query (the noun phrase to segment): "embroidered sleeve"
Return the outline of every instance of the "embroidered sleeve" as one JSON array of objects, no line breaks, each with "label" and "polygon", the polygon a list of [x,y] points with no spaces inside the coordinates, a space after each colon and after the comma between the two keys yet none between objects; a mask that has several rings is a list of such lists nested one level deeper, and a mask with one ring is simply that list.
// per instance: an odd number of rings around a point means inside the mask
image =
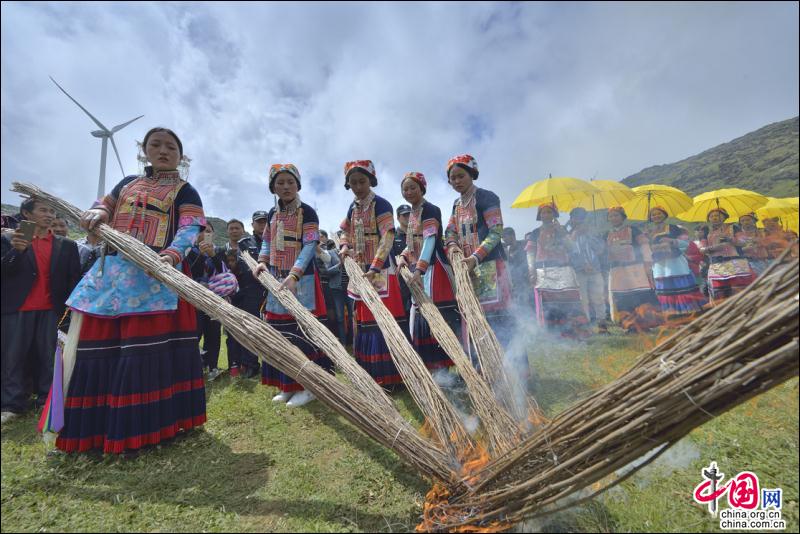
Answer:
[{"label": "embroidered sleeve", "polygon": [[262,262],[267,264],[269,263],[270,249],[271,241],[270,243],[269,234],[265,233],[266,237],[262,239],[262,243],[258,258],[258,262]]},{"label": "embroidered sleeve", "polygon": [[351,206],[347,213],[345,218],[340,225],[340,229],[343,231],[343,235],[340,238],[340,249],[345,246],[352,247],[352,243],[350,241],[350,237],[352,229],[351,226],[351,219],[353,207]]},{"label": "embroidered sleeve", "polygon": [[483,216],[484,220],[489,230],[489,232],[478,248],[473,253],[479,263],[483,261],[501,241],[502,237],[503,226],[501,210],[499,206],[494,206],[483,211]]},{"label": "embroidered sleeve", "polygon": [[422,224],[422,233],[423,239],[430,237],[435,237],[438,235],[439,227],[439,221],[434,218],[430,218],[424,220]]},{"label": "embroidered sleeve", "polygon": [[162,253],[173,255],[176,259],[176,264],[182,261],[186,253],[196,241],[198,234],[207,226],[200,196],[190,184],[186,184],[177,195],[173,209],[177,211],[178,227],[172,242]]},{"label": "embroidered sleeve", "polygon": [[420,256],[416,264],[416,269],[420,271],[423,275],[427,271],[436,246],[436,234],[430,235],[424,238]]},{"label": "embroidered sleeve", "polygon": [[302,237],[303,247],[294,265],[291,270],[298,278],[302,276],[307,268],[311,260],[315,257],[316,251],[316,246],[319,242],[319,229],[318,220],[315,213],[310,208],[304,209],[305,219],[302,230]]},{"label": "embroidered sleeve", "polygon": [[376,221],[379,233],[381,237],[375,256],[369,268],[376,271],[381,271],[394,244],[395,228],[393,214],[393,210],[390,204],[385,201],[380,203],[376,201],[375,211]]},{"label": "embroidered sleeve", "polygon": [[453,244],[458,245],[458,231],[456,221],[456,207],[454,203],[453,210],[449,219],[448,224],[445,230],[445,240],[446,248]]},{"label": "embroidered sleeve", "polygon": [[91,207],[91,209],[100,209],[106,211],[109,216],[109,221],[114,212],[118,200],[123,188],[139,177],[137,176],[128,176],[121,181],[114,187],[110,193],[95,201]]},{"label": "embroidered sleeve", "polygon": [[275,208],[272,208],[269,212],[267,218],[267,222],[262,233],[262,242],[257,261],[262,262],[268,265],[270,256],[272,235],[271,230],[271,222],[273,219],[275,212]]},{"label": "embroidered sleeve", "polygon": [[170,246],[161,251],[161,254],[166,254],[173,257],[175,265],[181,262],[192,246],[205,224],[195,224],[182,225],[177,231]]}]

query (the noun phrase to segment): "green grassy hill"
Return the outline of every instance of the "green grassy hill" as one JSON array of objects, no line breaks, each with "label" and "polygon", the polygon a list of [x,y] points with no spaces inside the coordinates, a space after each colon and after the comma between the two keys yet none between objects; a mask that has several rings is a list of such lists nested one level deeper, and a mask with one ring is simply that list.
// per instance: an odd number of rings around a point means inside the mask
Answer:
[{"label": "green grassy hill", "polygon": [[798,195],[799,174],[798,157],[798,116],[788,120],[772,124],[691,157],[675,163],[649,167],[621,181],[631,187],[652,183],[674,186],[693,196],[711,190],[728,187],[736,187],[751,190],[770,196],[785,197]]}]

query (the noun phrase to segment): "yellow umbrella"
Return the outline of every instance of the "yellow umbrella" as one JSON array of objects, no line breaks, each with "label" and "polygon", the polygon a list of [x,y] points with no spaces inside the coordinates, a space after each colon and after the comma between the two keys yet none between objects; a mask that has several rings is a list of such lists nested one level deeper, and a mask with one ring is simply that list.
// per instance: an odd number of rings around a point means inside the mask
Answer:
[{"label": "yellow umbrella", "polygon": [[512,208],[528,208],[552,201],[560,210],[562,205],[582,199],[599,192],[593,185],[581,179],[566,177],[550,177],[547,179],[538,181],[524,189],[511,205]]},{"label": "yellow umbrella", "polygon": [[781,198],[767,197],[769,202],[755,211],[758,218],[757,227],[764,228],[763,219],[777,217],[781,220],[783,227],[792,230],[797,234],[798,228],[800,205],[798,202],[798,197]]},{"label": "yellow umbrella", "polygon": [[632,188],[635,196],[622,204],[629,219],[638,220],[648,220],[650,209],[655,206],[663,206],[667,211],[669,216],[675,217],[677,214],[689,209],[692,205],[692,199],[682,191],[674,187],[656,184],[645,185]]},{"label": "yellow umbrella", "polygon": [[782,218],[792,216],[790,215],[798,213],[798,204],[791,202],[791,199],[768,197],[768,202],[756,210],[756,214],[759,219],[777,217]]},{"label": "yellow umbrella", "polygon": [[611,180],[592,180],[589,183],[598,189],[599,193],[593,193],[589,196],[566,203],[564,206],[558,206],[566,211],[578,207],[584,208],[588,211],[594,211],[608,208],[620,205],[634,197],[635,193],[627,186],[619,182]]},{"label": "yellow umbrella", "polygon": [[707,192],[695,197],[692,207],[677,215],[681,219],[693,222],[706,222],[709,211],[716,208],[722,208],[728,213],[731,221],[736,221],[741,216],[755,211],[760,207],[767,203],[767,197],[751,191],[734,188],[728,188]]}]

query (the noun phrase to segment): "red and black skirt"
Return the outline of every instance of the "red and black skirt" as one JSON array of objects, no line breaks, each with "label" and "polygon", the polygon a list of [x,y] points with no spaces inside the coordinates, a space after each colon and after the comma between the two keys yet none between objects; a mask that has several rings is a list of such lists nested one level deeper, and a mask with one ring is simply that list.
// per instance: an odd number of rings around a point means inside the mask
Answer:
[{"label": "red and black skirt", "polygon": [[[288,341],[301,350],[308,359],[333,374],[334,365],[332,361],[316,346],[309,341],[300,329],[296,319],[291,314],[280,314],[265,312],[265,318],[267,323],[282,334]],[[304,390],[303,386],[276,368],[262,361],[261,370],[261,384],[279,388],[283,392],[296,392]],[[326,320],[327,313],[324,296],[318,274],[314,272],[315,290],[315,308],[311,310],[312,314],[322,322]]]},{"label": "red and black skirt", "polygon": [[197,337],[195,308],[179,298],[176,311],[114,318],[84,317],[77,349],[76,361],[65,401],[64,425],[56,442],[58,448],[67,452],[74,452],[101,449],[106,453],[121,453],[156,444],[173,437],[181,430],[187,430],[206,423],[206,399]]},{"label": "red and black skirt", "polygon": [[[430,327],[415,302],[413,310],[413,319],[411,329],[413,347],[420,356],[428,369],[432,370],[449,367],[454,365],[431,331]],[[434,261],[431,267],[432,271],[430,283],[431,297],[445,320],[458,337],[461,332],[460,314],[458,310],[449,275],[440,261]]]},{"label": "red and black skirt", "polygon": [[[356,325],[356,333],[354,341],[354,354],[358,362],[373,378],[378,384],[386,385],[402,383],[402,378],[395,366],[384,337],[373,315],[366,304],[360,300],[356,300],[354,310]],[[405,314],[399,283],[396,276],[391,275],[387,277],[388,295],[381,300],[392,314],[403,331],[408,330],[408,321]]]}]

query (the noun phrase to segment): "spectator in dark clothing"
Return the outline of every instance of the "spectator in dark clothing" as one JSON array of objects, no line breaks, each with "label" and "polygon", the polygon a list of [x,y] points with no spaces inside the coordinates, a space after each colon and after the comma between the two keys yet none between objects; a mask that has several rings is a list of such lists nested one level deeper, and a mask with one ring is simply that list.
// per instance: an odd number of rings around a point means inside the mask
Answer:
[{"label": "spectator in dark clothing", "polygon": [[515,230],[511,227],[505,227],[503,230],[502,240],[506,252],[512,285],[512,299],[516,305],[521,306],[526,310],[529,310],[532,303],[531,297],[532,293],[530,286],[528,274],[527,256],[525,249],[526,242],[516,240]]},{"label": "spectator in dark clothing", "polygon": [[[235,219],[228,222],[229,243],[225,247],[225,258],[228,268],[237,278],[239,290],[232,298],[231,303],[238,308],[242,309],[255,316],[260,317],[261,308],[265,298],[265,290],[261,283],[252,276],[252,272],[238,255],[240,253],[247,253],[257,260],[260,250],[261,236],[250,236],[242,237],[244,233],[243,223]],[[227,343],[229,364],[231,375],[235,377],[241,375],[246,378],[254,377],[260,374],[260,365],[258,357],[245,348],[228,334]],[[266,222],[266,212],[255,212],[254,217],[254,226],[261,218],[260,214],[264,213],[264,226]]]},{"label": "spectator in dark clothing", "polygon": [[[396,210],[399,226],[396,230],[391,255],[394,264],[394,258],[402,253],[406,246],[407,231],[410,213],[411,213],[411,206],[406,204],[402,204]],[[404,308],[406,313],[406,317],[410,317],[410,311],[412,303],[411,293],[403,278],[398,273],[398,280]],[[410,337],[410,331],[405,333]]]},{"label": "spectator in dark clothing", "polygon": [[38,408],[45,404],[52,380],[54,355],[56,347],[58,323],[65,311],[65,302],[81,277],[78,247],[74,241],[54,235],[50,229],[55,217],[54,209],[35,199],[29,199],[22,202],[21,213],[25,220],[35,223],[33,238],[28,241],[22,229],[2,235],[2,394],[2,423],[7,421],[26,411],[30,392],[25,385],[31,378],[26,376],[26,369],[30,369]]},{"label": "spectator in dark clothing", "polygon": [[60,214],[56,214],[51,227],[51,230],[54,235],[63,237],[68,238],[69,227],[66,220],[64,216]]},{"label": "spectator in dark clothing", "polygon": [[[266,211],[257,211],[253,213],[252,220],[253,235],[241,238],[238,243],[240,250],[247,250],[257,261],[263,240],[263,233],[267,224],[268,214]],[[255,256],[253,253],[255,250]]]},{"label": "spectator in dark clothing", "polygon": [[[214,247],[213,242],[214,231],[213,226],[207,219],[205,228],[198,238],[198,243],[187,253],[185,258],[190,268],[194,280],[204,285],[208,284],[209,278],[216,274],[221,272],[224,259],[224,252],[222,247]],[[218,367],[218,362],[221,343],[221,324],[197,308],[198,341],[201,336],[203,340],[203,346],[200,352],[203,362],[203,368],[208,371],[207,380],[212,381],[222,373]]]},{"label": "spectator in dark clothing", "polygon": [[4,215],[0,216],[0,227],[4,230],[13,230],[17,228],[21,219],[21,213],[16,215]]},{"label": "spectator in dark clothing", "polygon": [[[347,345],[347,334],[345,308],[347,309],[347,318],[353,318],[353,302],[347,294],[346,289],[342,282],[344,269],[340,258],[337,253],[335,244],[332,240],[328,240],[323,250],[318,251],[318,260],[322,265],[320,276],[324,273],[327,280],[328,290],[332,303],[328,308],[328,317],[333,316],[337,327],[337,334],[342,345]],[[328,236],[323,230],[320,235]]]},{"label": "spectator in dark clothing", "polygon": [[79,250],[81,269],[81,273],[82,275],[89,271],[95,262],[101,255],[101,244],[98,236],[90,231],[84,238],[77,241],[77,245]]},{"label": "spectator in dark clothing", "polygon": [[315,257],[315,261],[326,306],[327,316],[326,324],[330,331],[335,334],[337,333],[337,325],[339,321],[336,311],[335,304],[331,290],[329,286],[329,275],[327,270],[332,261],[328,244],[329,239],[326,230],[320,230],[320,240],[317,246]]},{"label": "spectator in dark clothing", "polygon": [[[340,257],[336,253],[336,257],[340,260],[338,264],[329,266],[329,273],[332,277],[329,281],[329,287],[335,287],[335,282],[331,281],[337,273],[339,277],[339,286],[341,289],[341,300],[336,300],[340,297],[334,290],[334,296],[336,303],[337,314],[341,311],[343,316],[346,307],[347,313],[344,324],[346,328],[346,341],[345,345],[352,345],[354,336],[354,301],[349,295],[347,291],[349,286],[349,276],[346,271]],[[338,229],[337,236],[341,239],[344,232]],[[337,247],[335,245],[330,249],[335,251]]]}]

